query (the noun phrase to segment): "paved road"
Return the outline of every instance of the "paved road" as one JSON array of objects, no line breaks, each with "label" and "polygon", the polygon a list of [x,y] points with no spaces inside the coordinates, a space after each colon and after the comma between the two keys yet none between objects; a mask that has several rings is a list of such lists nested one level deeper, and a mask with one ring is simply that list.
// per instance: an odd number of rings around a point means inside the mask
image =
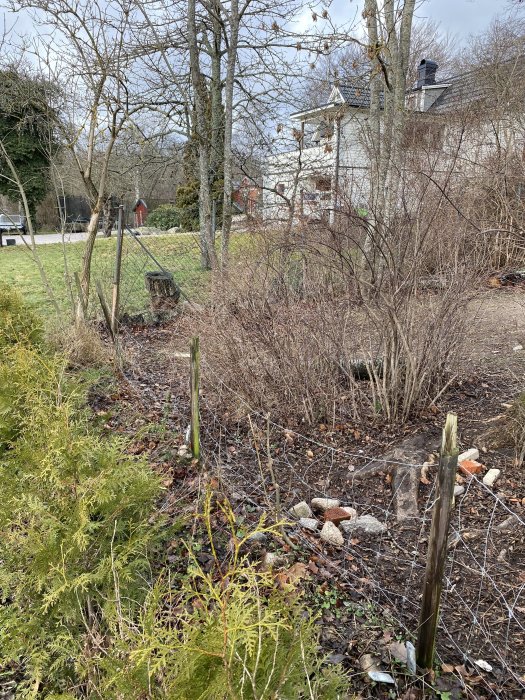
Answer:
[{"label": "paved road", "polygon": [[[62,235],[58,233],[48,234],[37,234],[35,238],[36,245],[54,244],[62,242]],[[75,233],[66,233],[64,239],[66,243],[73,243],[86,240],[86,232],[77,232]],[[4,247],[6,244],[6,239],[11,238],[15,240],[18,247],[24,245],[21,235],[15,234],[4,234],[3,237]],[[194,232],[181,232],[173,235],[182,236],[198,236],[198,233]],[[165,235],[163,231],[155,232],[151,231],[144,235],[148,236],[146,237],[153,236]],[[30,240],[28,235],[26,239],[29,244]],[[116,236],[116,231],[113,231],[113,236]],[[98,237],[103,237],[102,234],[98,234]]]},{"label": "paved road", "polygon": [[[39,234],[35,235],[35,241],[38,245],[58,243],[62,243],[62,235],[58,233],[54,233],[52,234]],[[67,233],[64,238],[66,243],[78,242],[86,239],[86,232],[77,232],[75,233]],[[4,247],[6,244],[6,239],[10,238],[15,240],[18,247],[24,245],[21,234],[4,234],[3,237]],[[26,238],[27,242],[30,243],[30,239],[27,235]]]}]

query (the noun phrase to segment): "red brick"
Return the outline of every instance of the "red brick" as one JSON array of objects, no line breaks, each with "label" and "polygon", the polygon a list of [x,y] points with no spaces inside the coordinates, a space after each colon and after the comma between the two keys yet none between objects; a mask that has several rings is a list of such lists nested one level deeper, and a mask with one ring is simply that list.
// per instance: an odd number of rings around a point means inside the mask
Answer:
[{"label": "red brick", "polygon": [[474,474],[479,474],[483,469],[483,465],[477,461],[471,460],[463,460],[459,465],[459,470],[465,474],[465,475],[470,476]]},{"label": "red brick", "polygon": [[325,511],[324,516],[325,521],[330,521],[337,525],[341,522],[352,519],[352,515],[350,514],[342,508],[338,507],[334,508],[331,508]]}]

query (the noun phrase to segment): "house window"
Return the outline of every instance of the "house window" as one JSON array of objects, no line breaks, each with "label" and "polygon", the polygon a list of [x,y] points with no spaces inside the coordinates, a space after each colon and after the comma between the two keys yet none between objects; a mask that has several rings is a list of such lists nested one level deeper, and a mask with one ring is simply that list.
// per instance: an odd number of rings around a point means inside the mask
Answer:
[{"label": "house window", "polygon": [[318,178],[315,182],[315,189],[320,192],[330,192],[331,190],[331,179],[326,177],[321,177],[323,178]]},{"label": "house window", "polygon": [[285,188],[285,184],[283,183],[277,183],[275,187],[276,192],[280,195],[284,195]]}]

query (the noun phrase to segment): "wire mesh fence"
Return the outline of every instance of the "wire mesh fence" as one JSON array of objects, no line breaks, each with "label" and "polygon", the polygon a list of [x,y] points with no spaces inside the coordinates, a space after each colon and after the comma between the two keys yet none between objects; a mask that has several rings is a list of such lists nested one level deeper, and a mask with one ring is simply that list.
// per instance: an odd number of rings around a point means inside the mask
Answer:
[{"label": "wire mesh fence", "polygon": [[[331,583],[342,580],[355,592],[362,604],[372,605],[414,640],[417,636],[430,523],[436,495],[433,465],[426,464],[418,488],[416,514],[400,522],[396,510],[396,484],[391,475],[397,466],[412,467],[419,475],[424,465],[346,449],[276,423],[244,402],[245,416],[236,423],[227,419],[207,397],[227,396],[232,391],[203,358],[203,449],[232,491],[248,502],[263,504],[271,512],[276,513],[275,482],[265,465],[271,460],[272,470],[279,483],[282,516],[290,520],[289,509],[295,502],[328,495],[357,510],[358,515],[372,515],[385,527],[373,534],[356,528],[338,551],[328,546],[315,534],[294,524],[287,531],[293,541],[329,571]],[[474,683],[491,697],[519,698],[525,695],[525,522],[521,500],[487,486],[476,474],[466,478],[459,477],[465,491],[456,498],[451,518],[447,560],[442,598],[436,660],[462,674],[465,688]],[[361,471],[368,474],[362,480],[352,478]],[[247,425],[257,426],[251,434]]]},{"label": "wire mesh fence", "polygon": [[[184,298],[195,301],[204,300],[208,292],[209,275],[200,268],[200,250],[197,238],[192,234],[175,234],[142,236],[126,226],[123,236],[120,281],[120,316],[144,313],[149,307],[149,298],[145,283],[145,274],[151,271],[161,271],[171,273]],[[114,271],[116,259],[116,247],[112,246],[112,256],[96,265],[93,274],[103,281],[105,291],[109,294],[114,281]]]}]

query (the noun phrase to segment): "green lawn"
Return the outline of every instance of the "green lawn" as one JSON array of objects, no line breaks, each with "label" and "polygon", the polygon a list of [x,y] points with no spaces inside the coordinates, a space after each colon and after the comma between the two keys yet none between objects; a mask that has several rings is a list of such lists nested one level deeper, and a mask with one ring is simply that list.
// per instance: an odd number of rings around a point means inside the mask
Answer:
[{"label": "green lawn", "polygon": [[[200,270],[200,253],[197,241],[192,235],[167,234],[163,236],[150,237],[144,236],[141,240],[164,268],[172,272],[183,291],[190,299],[204,301],[209,289],[209,273]],[[43,289],[37,267],[24,245],[0,248],[0,280],[16,286],[30,304],[44,314],[52,313],[52,307]],[[73,273],[79,271],[85,244],[79,243],[39,245],[38,251],[52,287],[61,307],[66,311],[71,307],[69,288],[71,282],[74,291]],[[121,300],[123,310],[132,313],[147,308],[147,294],[144,287],[144,272],[158,268],[135,240],[126,235],[123,248]],[[101,279],[109,299],[115,259],[116,238],[102,239],[96,241],[92,266],[92,280]],[[91,291],[91,305],[96,303],[96,295]]]}]

